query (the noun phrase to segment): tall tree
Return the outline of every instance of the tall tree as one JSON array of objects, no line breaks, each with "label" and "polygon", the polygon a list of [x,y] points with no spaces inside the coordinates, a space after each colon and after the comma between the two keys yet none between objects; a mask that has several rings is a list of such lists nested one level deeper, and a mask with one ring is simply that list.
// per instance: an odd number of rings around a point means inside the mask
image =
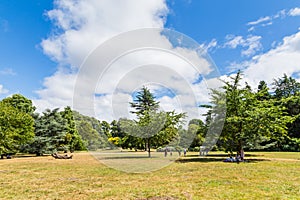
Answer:
[{"label": "tall tree", "polygon": [[[139,92],[137,94],[135,100],[134,98],[134,102],[130,102],[131,107],[135,109],[135,110],[131,112],[137,115],[138,121],[139,126],[147,129],[149,130],[141,130],[147,134],[144,141],[145,141],[145,150],[149,149],[148,150],[148,156],[151,157],[151,137],[154,134],[158,133],[159,130],[152,128],[159,127],[159,123],[164,123],[157,120],[155,120],[153,116],[158,114],[156,114],[156,113],[159,107],[159,102],[155,101],[155,96],[151,93],[149,89],[144,86],[143,86]],[[141,133],[139,130],[140,134],[143,134],[145,133]]]},{"label": "tall tree", "polygon": [[[220,139],[225,150],[230,152],[242,150],[244,148],[255,148],[258,143],[261,144],[272,139],[278,139],[287,134],[287,124],[293,120],[291,117],[284,115],[285,109],[282,105],[278,105],[275,101],[271,101],[266,99],[258,101],[258,100],[261,95],[257,96],[252,92],[250,87],[241,87],[240,82],[242,78],[241,72],[238,72],[236,76],[231,78],[231,81],[224,81],[223,92],[212,90],[212,109],[208,112],[215,113],[213,110],[222,105],[226,104],[226,115],[224,127],[221,134]],[[224,96],[226,101],[224,101]]]},{"label": "tall tree", "polygon": [[298,150],[300,145],[300,83],[296,81],[296,79],[289,77],[285,74],[282,78],[274,79],[273,83],[275,92],[274,96],[277,100],[279,104],[287,108],[287,115],[295,118],[295,121],[293,122],[288,125],[288,136],[283,139],[279,144],[278,142],[278,148],[281,150]]},{"label": "tall tree", "polygon": [[155,101],[155,96],[151,93],[149,89],[143,86],[137,94],[134,102],[130,102],[131,107],[135,109],[131,112],[137,115],[137,120],[135,121],[128,120],[122,121],[126,123],[121,124],[121,128],[126,132],[130,134],[139,138],[143,138],[144,142],[145,148],[148,152],[148,156],[151,157],[151,144],[156,144],[156,145],[165,143],[166,141],[170,141],[174,136],[178,134],[177,126],[180,121],[186,114],[177,114],[173,111],[174,112],[159,112],[159,102]]},{"label": "tall tree", "polygon": [[29,114],[22,112],[2,100],[0,103],[0,155],[8,153],[13,153],[17,152],[20,148],[20,146],[25,144],[31,140],[34,136],[34,127],[33,129],[34,122],[33,118]]}]

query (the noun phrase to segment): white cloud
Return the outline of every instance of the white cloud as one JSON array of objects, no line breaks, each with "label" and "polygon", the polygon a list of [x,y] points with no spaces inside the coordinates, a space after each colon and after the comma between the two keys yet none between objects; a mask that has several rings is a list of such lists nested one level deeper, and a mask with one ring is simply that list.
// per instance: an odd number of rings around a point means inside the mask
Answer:
[{"label": "white cloud", "polygon": [[37,108],[37,111],[40,112],[47,108],[53,109],[59,107],[64,107],[70,105],[72,105],[72,101],[74,86],[76,79],[77,74],[72,73],[59,70],[52,76],[45,78],[44,81],[43,85],[44,89],[39,90],[35,92],[39,95],[39,98],[33,100],[34,104]]},{"label": "white cloud", "polygon": [[258,20],[250,22],[247,23],[248,26],[252,26],[248,29],[248,32],[254,31],[256,26],[260,26],[264,27],[272,25],[274,20],[278,19],[282,19],[286,17],[287,15],[287,11],[284,9],[279,11],[274,15],[273,15],[262,17],[261,16]]},{"label": "white cloud", "polygon": [[285,73],[289,76],[295,73],[300,73],[300,64],[299,60],[300,56],[300,32],[295,34],[284,38],[282,43],[273,49],[269,51],[264,54],[254,57],[251,62],[248,63],[248,68],[244,71],[245,75],[245,79],[248,83],[254,87],[257,87],[259,81],[264,80],[268,83],[272,83],[274,78],[282,77],[283,73]]},{"label": "white cloud", "polygon": [[79,67],[82,62],[87,55],[100,44],[106,40],[122,32],[136,29],[153,27],[162,28],[165,22],[165,17],[168,12],[168,8],[163,0],[153,0],[149,1],[129,0],[118,1],[104,0],[100,1],[96,0],[80,1],[64,0],[57,0],[55,3],[55,8],[47,13],[49,17],[56,25],[61,30],[61,34],[55,34],[48,38],[43,40],[41,44],[45,53],[57,62],[70,64],[75,67]]},{"label": "white cloud", "polygon": [[281,18],[285,18],[287,14],[286,10],[284,8],[282,11],[281,9],[278,13],[277,11],[277,15],[276,13],[273,17],[273,19]]},{"label": "white cloud", "polygon": [[236,46],[243,45],[245,41],[242,36],[227,35],[226,38],[227,42],[225,43],[225,47],[226,46],[233,49],[237,48],[238,47]]},{"label": "white cloud", "polygon": [[298,7],[292,9],[288,12],[289,16],[300,16],[300,8]]},{"label": "white cloud", "polygon": [[226,38],[227,42],[224,45],[224,47],[228,47],[232,49],[234,49],[240,46],[244,48],[241,52],[242,55],[245,56],[250,56],[255,54],[256,52],[261,50],[262,48],[260,41],[262,37],[260,36],[255,36],[249,35],[245,38],[242,36],[227,35]]},{"label": "white cloud", "polygon": [[269,21],[273,19],[269,16],[265,16],[267,17],[262,17],[255,21],[248,22],[247,25],[256,25]]},{"label": "white cloud", "polygon": [[4,86],[0,84],[0,95],[5,94],[7,94],[9,91],[8,90],[4,88]]},{"label": "white cloud", "polygon": [[[44,88],[37,92],[40,98],[33,101],[40,111],[46,108],[62,107],[73,103],[74,89],[76,90],[75,99],[79,101],[83,114],[94,115],[100,119],[109,120],[116,119],[128,113],[128,101],[132,101],[131,93],[146,84],[150,87],[160,89],[164,87],[174,91],[176,97],[172,97],[162,94],[158,97],[162,101],[161,106],[167,109],[172,105],[180,111],[190,111],[197,110],[196,102],[188,94],[193,94],[196,86],[192,84],[201,73],[206,74],[211,73],[211,64],[201,57],[193,50],[173,46],[166,35],[162,35],[159,31],[144,35],[138,35],[120,43],[104,42],[121,33],[142,28],[163,28],[168,11],[165,0],[153,0],[149,1],[131,0],[114,1],[108,0],[100,1],[96,0],[80,1],[62,0],[55,3],[55,8],[48,12],[48,16],[60,30],[55,32],[48,38],[43,40],[41,44],[45,54],[57,62],[60,66],[57,72],[44,80]],[[109,56],[121,53],[120,48],[129,45],[137,45],[141,41],[146,42],[149,46],[156,45],[158,49],[141,49],[123,54],[111,63],[105,63]],[[108,45],[105,53],[107,57],[98,57],[97,48],[100,44]],[[208,99],[204,89],[199,97],[200,102]],[[206,47],[210,48],[215,47],[218,43],[213,39]],[[80,67],[84,60],[90,65],[88,69]],[[85,59],[92,51],[94,56],[90,61]],[[99,73],[106,69],[102,77]],[[181,104],[175,103],[179,99]],[[96,93],[96,97],[90,97]],[[198,68],[193,67],[193,64],[197,66]]]},{"label": "white cloud", "polygon": [[201,48],[206,52],[211,51],[213,49],[218,47],[218,43],[216,39],[212,39],[209,43],[204,43],[200,45],[200,49]]},{"label": "white cloud", "polygon": [[248,29],[249,32],[254,31],[256,26],[260,26],[264,27],[269,26],[273,24],[274,20],[279,19],[283,19],[288,16],[294,17],[296,16],[300,16],[300,8],[298,7],[294,7],[296,8],[293,8],[288,11],[285,9],[279,11],[274,15],[267,16],[263,17],[260,17],[258,20],[249,22],[247,24],[248,26],[252,26]]}]

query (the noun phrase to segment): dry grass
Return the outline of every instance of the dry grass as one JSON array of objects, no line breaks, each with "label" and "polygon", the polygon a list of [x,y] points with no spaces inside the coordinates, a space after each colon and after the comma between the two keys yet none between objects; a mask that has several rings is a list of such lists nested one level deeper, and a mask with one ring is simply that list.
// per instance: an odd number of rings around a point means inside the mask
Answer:
[{"label": "dry grass", "polygon": [[[247,157],[249,162],[237,164],[220,162],[227,156],[219,153],[211,153],[208,157],[202,158],[190,152],[188,156],[177,161],[158,171],[145,173],[127,173],[112,169],[102,164],[94,157],[87,153],[78,153],[74,154],[74,158],[70,160],[56,160],[51,157],[34,157],[16,158],[9,160],[0,160],[0,199],[154,199],[258,199],[300,199],[300,153],[271,153],[259,152]],[[127,160],[117,159],[124,164],[131,161]],[[149,158],[142,158],[146,163]]]}]

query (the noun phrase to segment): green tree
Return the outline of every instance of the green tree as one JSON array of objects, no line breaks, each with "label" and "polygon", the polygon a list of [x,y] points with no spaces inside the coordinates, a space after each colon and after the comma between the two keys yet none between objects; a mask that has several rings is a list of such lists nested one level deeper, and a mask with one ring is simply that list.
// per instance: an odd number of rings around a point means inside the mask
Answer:
[{"label": "green tree", "polygon": [[278,79],[274,79],[273,86],[274,84],[275,93],[275,97],[280,99],[280,98],[284,97],[288,97],[296,95],[299,95],[300,89],[300,83],[295,80],[294,78],[290,77],[288,77],[285,73],[283,77]]},{"label": "green tree", "polygon": [[38,156],[42,155],[46,153],[52,153],[59,150],[67,150],[66,140],[66,136],[68,131],[68,127],[67,120],[63,118],[60,113],[58,108],[54,109],[55,110],[46,109],[41,116],[37,114],[35,116],[35,136],[33,142],[29,146],[29,151],[36,154]]},{"label": "green tree", "polygon": [[240,83],[242,74],[239,71],[236,76],[231,78],[231,81],[224,81],[223,92],[212,90],[212,107],[209,112],[213,114],[218,107],[224,107],[226,104],[226,112],[225,123],[220,138],[221,144],[225,149],[225,151],[233,152],[234,151],[239,151],[245,148],[254,149],[258,147],[258,145],[267,145],[267,142],[273,139],[277,140],[283,137],[287,134],[287,124],[292,122],[293,118],[285,115],[285,108],[281,105],[276,104],[276,101],[272,101],[267,99],[258,100],[261,95],[259,92],[256,94],[252,92],[250,87],[246,85],[246,87],[241,87]]},{"label": "green tree", "polygon": [[[160,144],[164,144],[169,141],[177,135],[178,135],[178,125],[185,114],[182,113],[178,114],[173,111],[171,112],[166,112],[158,111],[159,107],[159,102],[155,101],[155,96],[151,93],[149,89],[143,86],[139,92],[138,92],[134,101],[130,103],[131,107],[135,110],[131,112],[137,115],[137,120],[131,121],[133,120],[122,121],[126,123],[121,124],[122,129],[127,133],[136,137],[143,139],[144,143],[145,150],[148,151],[148,156],[151,157],[151,149],[153,143],[156,147]],[[140,141],[139,139],[135,141]]]},{"label": "green tree", "polygon": [[0,104],[0,155],[17,152],[20,148],[23,145],[30,141],[34,136],[34,121],[32,117],[28,114],[20,111],[4,101],[1,101]]},{"label": "green tree", "polygon": [[204,141],[205,135],[207,131],[207,128],[202,120],[198,119],[193,119],[189,122],[187,134],[191,136],[189,137],[193,137],[193,139],[189,141],[191,141],[190,148],[200,147]]},{"label": "green tree", "polygon": [[[151,93],[149,89],[144,86],[143,86],[139,92],[137,94],[135,100],[134,98],[134,102],[130,102],[131,107],[135,109],[132,113],[136,114],[138,119],[138,123],[137,123],[139,127],[143,127],[141,129],[135,126],[131,126],[136,128],[135,133],[137,133],[140,137],[143,136],[145,143],[145,150],[148,150],[148,156],[151,157],[151,136],[155,135],[159,130],[163,122],[154,118],[159,115],[156,113],[159,107],[159,102],[155,101],[155,96]],[[145,130],[142,129],[147,129]]]},{"label": "green tree", "polygon": [[8,97],[2,100],[3,102],[8,104],[14,107],[20,111],[31,115],[33,114],[36,108],[33,105],[31,100],[27,98],[20,94],[15,94],[10,97]]},{"label": "green tree", "polygon": [[81,137],[79,134],[77,128],[76,130],[76,125],[73,112],[69,106],[67,107],[65,107],[63,111],[61,113],[62,117],[67,121],[67,133],[65,137],[65,142],[68,146],[71,152],[72,152],[75,150],[86,150],[86,147],[85,147]]},{"label": "green tree", "polygon": [[[78,132],[82,139],[85,146],[88,150],[96,150],[102,148],[108,147],[109,146],[108,137],[109,139],[110,129],[109,124],[106,122],[101,122],[93,117],[85,116],[75,111],[73,111],[75,123],[76,123],[76,128]],[[104,128],[107,124],[109,126],[105,128]]]},{"label": "green tree", "polygon": [[134,102],[130,102],[131,107],[135,109],[136,110],[130,112],[133,113],[137,115],[139,119],[142,119],[148,116],[150,112],[155,112],[158,110],[159,106],[159,102],[155,101],[155,96],[151,93],[149,89],[144,86],[140,89],[142,90],[138,92],[136,96],[136,99],[134,99]]},{"label": "green tree", "polygon": [[283,106],[287,108],[287,115],[292,117],[296,120],[288,125],[288,135],[283,140],[278,143],[278,149],[281,150],[292,150],[294,151],[299,149],[300,145],[300,89],[300,83],[295,80],[295,79],[284,74],[285,75],[281,78],[275,79],[274,80],[273,84],[275,92],[274,96],[278,103],[278,104]]}]

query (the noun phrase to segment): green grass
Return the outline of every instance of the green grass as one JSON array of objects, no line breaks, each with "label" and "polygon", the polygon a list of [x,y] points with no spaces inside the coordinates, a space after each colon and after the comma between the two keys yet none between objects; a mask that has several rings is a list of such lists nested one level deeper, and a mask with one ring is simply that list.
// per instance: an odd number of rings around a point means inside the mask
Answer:
[{"label": "green grass", "polygon": [[72,160],[56,160],[51,157],[28,157],[0,160],[0,199],[148,199],[263,199],[300,199],[300,153],[260,152],[250,153],[246,152],[248,162],[239,164],[221,162],[227,155],[220,152],[212,152],[206,157],[200,157],[195,153],[188,153],[187,157],[181,158],[163,168],[153,172],[141,173],[127,173],[105,166],[96,158],[110,160],[116,163],[121,163],[122,166],[146,165],[153,163],[158,160],[171,159],[162,157],[149,159],[145,157],[146,153],[137,153],[132,155],[141,158],[131,159],[127,157],[115,159],[115,155],[108,159],[104,156],[93,157],[88,153],[75,153]]}]

